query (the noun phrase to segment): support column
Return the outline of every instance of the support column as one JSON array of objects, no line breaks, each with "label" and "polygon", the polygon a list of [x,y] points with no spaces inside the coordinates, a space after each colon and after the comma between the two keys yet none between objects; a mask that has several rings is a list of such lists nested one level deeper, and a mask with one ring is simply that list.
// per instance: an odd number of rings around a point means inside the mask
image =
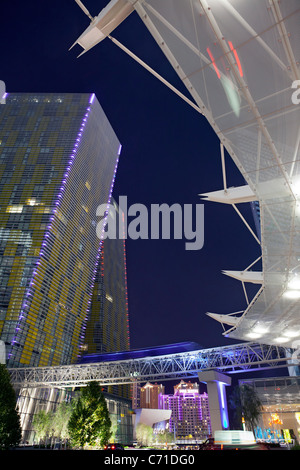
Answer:
[{"label": "support column", "polygon": [[198,373],[198,377],[200,382],[207,384],[207,388],[209,407],[211,422],[212,434],[217,430],[224,430],[229,429],[229,423],[227,406],[225,386],[231,384],[231,378],[227,376],[216,371],[204,371]]},{"label": "support column", "polygon": [[6,364],[6,349],[4,341],[0,340],[0,364]]}]

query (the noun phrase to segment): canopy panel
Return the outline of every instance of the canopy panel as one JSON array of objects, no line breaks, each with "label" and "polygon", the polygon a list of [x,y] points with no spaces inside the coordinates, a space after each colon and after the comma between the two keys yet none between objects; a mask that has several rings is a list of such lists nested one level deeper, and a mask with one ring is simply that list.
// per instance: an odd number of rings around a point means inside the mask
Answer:
[{"label": "canopy panel", "polygon": [[262,288],[238,321],[226,334],[231,337],[247,340],[252,336],[267,344],[295,344],[295,338],[300,338],[300,280],[297,285],[297,274],[300,270],[300,167],[299,163],[300,117],[297,90],[300,78],[299,62],[300,58],[300,3],[296,0],[175,0],[150,0],[134,3],[134,7],[189,91],[236,164],[260,206],[262,261]]}]

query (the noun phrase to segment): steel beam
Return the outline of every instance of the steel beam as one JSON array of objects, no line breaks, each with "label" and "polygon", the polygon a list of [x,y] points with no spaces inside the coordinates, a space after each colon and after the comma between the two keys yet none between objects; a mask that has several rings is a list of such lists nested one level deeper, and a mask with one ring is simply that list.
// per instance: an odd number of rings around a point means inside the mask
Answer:
[{"label": "steel beam", "polygon": [[9,369],[11,380],[15,388],[38,387],[54,387],[58,388],[81,387],[92,381],[96,381],[105,386],[109,385],[139,383],[150,381],[182,379],[189,377],[197,377],[198,373],[202,371],[214,370],[228,373],[245,372],[267,368],[286,367],[291,365],[291,353],[286,348],[255,343],[243,343],[237,345],[207,349],[161,356],[149,357],[128,360],[46,367],[30,367]]}]

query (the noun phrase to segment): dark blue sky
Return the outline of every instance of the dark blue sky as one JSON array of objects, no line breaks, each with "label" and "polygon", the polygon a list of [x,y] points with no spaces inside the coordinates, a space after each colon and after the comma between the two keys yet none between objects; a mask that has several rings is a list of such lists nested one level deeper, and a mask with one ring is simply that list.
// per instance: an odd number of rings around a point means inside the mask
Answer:
[{"label": "dark blue sky", "polygon": [[[206,120],[116,46],[107,39],[77,60],[81,49],[78,45],[68,52],[68,49],[90,23],[74,0],[30,1],[12,0],[1,6],[0,46],[1,52],[0,78],[6,82],[7,92],[95,92],[123,147],[114,190],[115,200],[121,195],[127,196],[129,204],[140,203],[149,207],[155,203],[202,204],[198,194],[223,188],[219,142]],[[244,269],[260,255],[259,247],[234,210],[226,205],[205,203],[205,245],[200,251],[185,251],[185,240],[127,240],[127,267],[131,346],[137,348],[183,341],[195,341],[205,348],[226,345],[239,342],[222,337],[222,326],[206,316],[205,312],[228,313],[244,309],[246,305],[241,283],[222,275],[221,269]],[[133,13],[112,35],[129,48],[175,86],[185,93],[184,87],[137,15]],[[226,159],[229,186],[244,184],[243,179],[227,154]],[[85,0],[85,5],[95,17],[109,0]],[[240,208],[254,227],[250,206]]]}]

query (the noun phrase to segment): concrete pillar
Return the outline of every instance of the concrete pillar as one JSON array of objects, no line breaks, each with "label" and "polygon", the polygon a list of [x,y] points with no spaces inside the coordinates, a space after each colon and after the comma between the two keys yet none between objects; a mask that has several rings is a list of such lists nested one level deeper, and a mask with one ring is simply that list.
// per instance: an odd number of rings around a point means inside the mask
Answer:
[{"label": "concrete pillar", "polygon": [[198,377],[200,382],[207,384],[207,390],[211,423],[212,430],[212,434],[217,430],[224,430],[229,429],[229,423],[227,406],[225,386],[231,384],[231,378],[227,376],[216,371],[204,371],[198,373]]},{"label": "concrete pillar", "polygon": [[6,349],[4,341],[0,340],[0,364],[6,364]]}]

